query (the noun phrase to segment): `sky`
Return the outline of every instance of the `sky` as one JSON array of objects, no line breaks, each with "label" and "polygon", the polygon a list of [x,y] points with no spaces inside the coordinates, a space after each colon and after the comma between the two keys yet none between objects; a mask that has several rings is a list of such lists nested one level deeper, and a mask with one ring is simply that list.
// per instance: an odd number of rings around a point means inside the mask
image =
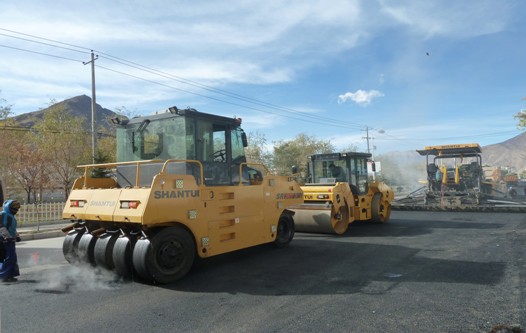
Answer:
[{"label": "sky", "polygon": [[338,151],[352,147],[378,154],[393,151],[417,150],[429,145],[476,142],[483,146],[502,142],[522,133],[517,127],[516,113],[526,109],[526,2],[519,0],[410,1],[406,0],[214,1],[195,0],[103,1],[56,0],[51,2],[36,0],[0,0],[0,106],[10,106],[15,116],[47,107],[51,101],[92,94],[91,49],[95,57],[96,102],[103,107],[136,115],[146,115],[175,106],[242,119],[246,133],[265,136],[268,145],[303,134],[330,141]]}]

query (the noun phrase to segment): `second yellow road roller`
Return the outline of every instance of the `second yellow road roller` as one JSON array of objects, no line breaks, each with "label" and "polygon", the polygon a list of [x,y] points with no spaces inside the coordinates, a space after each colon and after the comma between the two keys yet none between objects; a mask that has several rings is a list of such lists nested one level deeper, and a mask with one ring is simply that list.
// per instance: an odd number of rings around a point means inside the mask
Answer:
[{"label": "second yellow road roller", "polygon": [[[358,221],[370,221],[374,223],[384,223],[389,220],[391,211],[391,204],[394,198],[394,192],[387,184],[374,180],[375,163],[371,159],[372,155],[368,153],[354,152],[318,154],[310,156],[307,165],[307,176],[308,182],[301,186],[304,194],[304,203],[291,208],[295,213],[293,217],[296,231],[305,232],[336,234],[344,234],[351,222]],[[372,172],[372,176],[368,172],[368,163]]]}]

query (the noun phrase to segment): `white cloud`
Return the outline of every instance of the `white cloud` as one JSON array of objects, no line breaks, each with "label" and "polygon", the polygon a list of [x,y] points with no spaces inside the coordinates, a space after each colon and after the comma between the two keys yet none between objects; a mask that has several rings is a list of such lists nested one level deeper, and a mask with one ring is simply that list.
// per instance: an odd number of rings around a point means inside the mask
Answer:
[{"label": "white cloud", "polygon": [[359,89],[355,92],[348,92],[344,94],[338,96],[338,103],[344,103],[350,100],[361,106],[366,106],[370,104],[374,98],[381,97],[385,95],[379,91],[375,90],[371,90],[367,91]]},{"label": "white cloud", "polygon": [[381,12],[387,16],[389,20],[406,26],[413,31],[426,37],[442,36],[453,37],[469,37],[493,33],[501,31],[506,27],[508,18],[513,9],[513,5],[505,3],[497,3],[491,0],[468,0],[457,2],[423,1],[419,2],[409,0],[405,0],[393,2],[392,1],[380,0],[381,8]]}]

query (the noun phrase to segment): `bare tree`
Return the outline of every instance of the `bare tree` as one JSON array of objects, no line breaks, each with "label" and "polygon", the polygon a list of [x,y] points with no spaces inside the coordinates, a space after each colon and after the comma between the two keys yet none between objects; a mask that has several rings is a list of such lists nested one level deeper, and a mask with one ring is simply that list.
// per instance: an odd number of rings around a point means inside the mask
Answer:
[{"label": "bare tree", "polygon": [[44,116],[41,122],[37,124],[33,127],[33,139],[37,147],[42,151],[45,162],[49,168],[50,177],[55,179],[59,186],[63,188],[65,197],[69,195],[70,189],[74,181],[79,175],[79,171],[77,165],[90,162],[90,136],[86,128],[84,119],[72,116],[64,107],[59,104],[54,104]]},{"label": "bare tree", "polygon": [[12,105],[2,105],[8,102],[5,99],[1,98],[0,99],[0,120],[6,120],[11,114],[12,116],[12,110],[11,112]]},{"label": "bare tree", "polygon": [[36,201],[38,190],[42,188],[44,184],[41,184],[42,179],[45,178],[44,165],[40,159],[38,152],[36,152],[28,145],[23,142],[19,142],[14,145],[17,153],[12,155],[14,157],[10,162],[8,167],[9,173],[26,193],[27,197],[27,203],[31,203],[32,201]]},{"label": "bare tree", "polygon": [[248,133],[248,147],[245,148],[245,152],[248,162],[264,164],[266,166],[270,169],[273,169],[273,157],[267,146],[267,140],[264,133],[258,132]]}]

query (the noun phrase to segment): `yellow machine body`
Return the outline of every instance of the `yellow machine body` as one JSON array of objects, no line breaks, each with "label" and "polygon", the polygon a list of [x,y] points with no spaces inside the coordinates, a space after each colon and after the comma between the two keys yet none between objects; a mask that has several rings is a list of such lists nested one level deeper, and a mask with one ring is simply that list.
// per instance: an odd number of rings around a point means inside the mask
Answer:
[{"label": "yellow machine body", "polygon": [[[75,182],[63,213],[63,218],[68,219],[93,221],[105,228],[139,228],[145,231],[161,227],[182,226],[192,234],[200,257],[207,257],[248,247],[274,241],[276,237],[277,223],[285,208],[303,202],[303,194],[298,184],[290,178],[266,174],[259,183],[250,185],[214,186],[198,185],[193,175],[172,174],[166,171],[171,163],[179,163],[187,161],[170,161],[163,162],[161,171],[153,177],[151,186],[141,187],[120,188],[112,178],[87,178],[90,169],[96,167],[112,168],[121,165],[136,166],[157,164],[161,162],[149,161],[82,166],[86,169],[85,175]],[[245,165],[265,170],[264,165]]]},{"label": "yellow machine body", "polygon": [[446,208],[463,209],[467,207],[475,207],[479,206],[483,197],[487,194],[491,194],[491,186],[487,186],[484,181],[484,173],[482,165],[482,157],[480,144],[474,143],[468,143],[466,144],[454,144],[431,146],[427,146],[420,150],[416,150],[419,154],[426,157],[427,183],[428,187],[425,194],[425,204],[426,208]]},{"label": "yellow machine body", "polygon": [[63,245],[63,253],[71,264],[80,261],[114,270],[121,276],[137,276],[153,283],[170,283],[186,275],[191,268],[196,256],[204,258],[265,243],[273,243],[279,247],[287,245],[294,236],[293,212],[287,208],[303,203],[303,192],[294,178],[272,175],[264,165],[247,163],[244,152],[247,142],[246,136],[240,125],[242,120],[202,113],[192,109],[180,110],[173,106],[166,113],[126,120],[117,120],[117,163],[83,165],[84,174],[75,181],[63,212],[63,218],[72,220],[72,225],[63,231],[67,233]]},{"label": "yellow machine body", "polygon": [[[391,203],[394,199],[394,193],[390,187],[383,182],[369,181],[367,171],[367,163],[370,159],[371,154],[351,152],[352,153],[320,154],[310,156],[308,166],[309,177],[312,182],[306,184],[301,187],[304,193],[304,203],[290,208],[295,212],[294,219],[296,231],[319,233],[342,234],[348,229],[349,224],[355,221],[368,221],[384,223],[390,219]],[[330,169],[333,165],[341,170],[337,175]]]}]

